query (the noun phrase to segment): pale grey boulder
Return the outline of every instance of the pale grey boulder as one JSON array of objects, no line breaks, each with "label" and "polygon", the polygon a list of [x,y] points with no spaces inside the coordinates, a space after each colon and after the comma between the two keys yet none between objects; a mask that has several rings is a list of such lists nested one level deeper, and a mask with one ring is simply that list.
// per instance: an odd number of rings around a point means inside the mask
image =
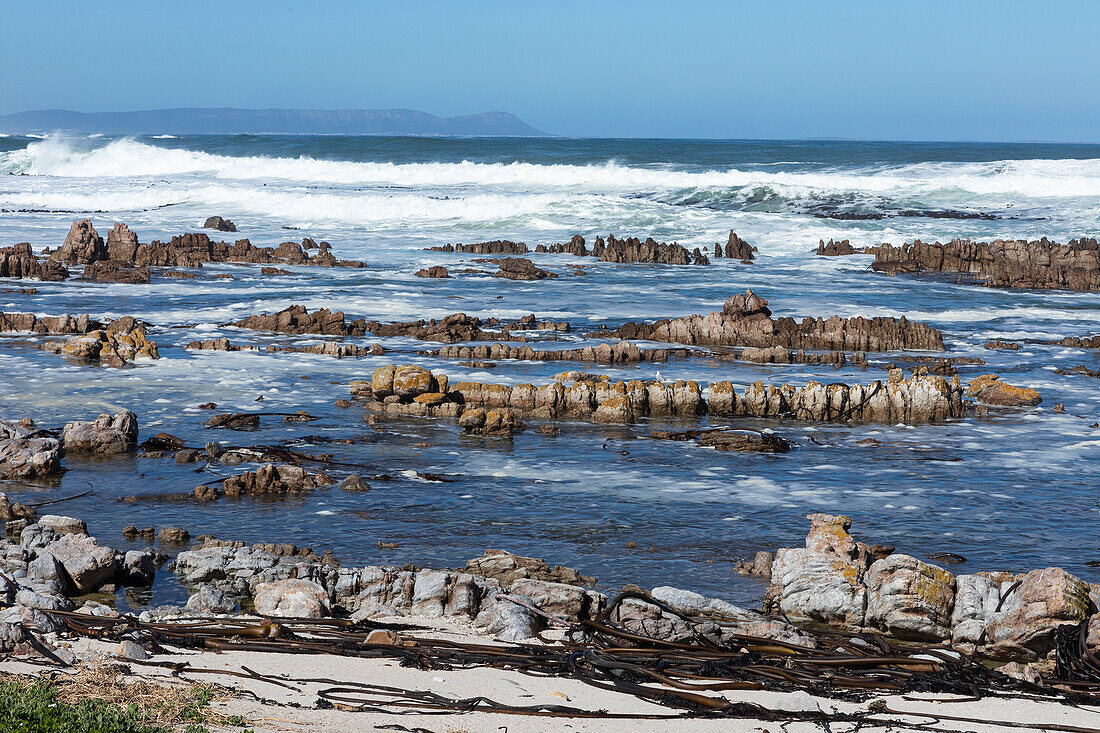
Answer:
[{"label": "pale grey boulder", "polygon": [[91,593],[114,577],[117,570],[115,552],[109,547],[100,546],[95,538],[84,535],[68,534],[47,546],[45,551],[54,556],[61,564],[77,593]]},{"label": "pale grey boulder", "polygon": [[127,409],[113,415],[101,414],[94,422],[71,422],[66,424],[62,432],[62,444],[67,452],[101,455],[123,454],[136,448],[138,433],[138,423],[136,414]]},{"label": "pale grey boulder", "polygon": [[1033,657],[1043,656],[1052,649],[1056,630],[1063,625],[1081,623],[1088,620],[1093,609],[1088,584],[1060,568],[1054,567],[1028,572],[1018,584],[1006,581],[1001,586],[1001,609],[992,615],[986,627],[988,650],[995,655]]},{"label": "pale grey boulder", "polygon": [[989,574],[965,574],[956,577],[956,587],[955,602],[951,619],[951,637],[953,646],[976,645],[984,641],[983,636],[988,622],[999,605],[1001,598],[1001,581]]},{"label": "pale grey boulder", "polygon": [[199,587],[197,591],[190,596],[186,604],[186,610],[191,612],[202,613],[229,614],[236,610],[237,603],[224,592],[212,586],[206,585]]},{"label": "pale grey boulder", "polygon": [[872,564],[866,574],[865,581],[868,590],[865,623],[898,637],[925,640],[941,640],[951,637],[951,622],[955,599],[955,578],[951,573],[906,554],[894,554]]},{"label": "pale grey boulder", "polygon": [[293,578],[261,584],[257,587],[253,602],[256,613],[267,616],[281,616],[301,618],[322,618],[330,614],[330,603],[327,591],[320,585],[314,582]]}]

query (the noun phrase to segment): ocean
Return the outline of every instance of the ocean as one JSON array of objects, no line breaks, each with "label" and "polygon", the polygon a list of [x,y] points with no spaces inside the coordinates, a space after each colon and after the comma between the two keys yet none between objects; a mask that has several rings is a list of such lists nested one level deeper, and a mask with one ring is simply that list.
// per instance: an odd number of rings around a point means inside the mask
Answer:
[{"label": "ocean", "polygon": [[[293,268],[291,276],[262,276],[256,266],[207,265],[202,272],[234,276],[136,284],[29,283],[36,296],[0,289],[0,310],[138,317],[151,323],[163,358],[126,369],[81,365],[36,349],[26,336],[0,336],[0,415],[52,426],[127,407],[138,413],[144,438],[163,430],[198,446],[215,439],[239,445],[292,441],[307,450],[328,452],[378,478],[361,495],[326,489],[279,501],[241,500],[202,505],[154,499],[241,470],[134,456],[100,462],[68,456],[65,476],[44,484],[0,483],[10,497],[37,502],[95,490],[51,509],[84,518],[100,541],[125,550],[122,527],[179,524],[195,535],[330,548],[347,564],[396,562],[455,567],[491,546],[543,558],[598,576],[602,587],[672,584],[747,604],[760,599],[764,586],[734,574],[732,563],[759,550],[801,544],[812,510],[849,514],[857,538],[890,544],[912,555],[953,552],[968,559],[953,572],[1061,566],[1089,582],[1100,581],[1100,531],[1100,404],[1095,377],[1055,374],[1059,367],[1100,368],[1096,351],[1027,344],[1015,351],[986,349],[990,339],[1043,339],[1100,333],[1100,294],[961,286],[951,277],[889,277],[870,272],[871,256],[814,257],[819,239],[848,239],[856,246],[961,237],[1065,240],[1100,234],[1100,146],[1039,144],[262,136],[57,136],[0,138],[0,246],[29,241],[36,250],[60,246],[74,218],[89,218],[104,237],[114,221],[126,222],[144,243],[199,229],[208,215],[223,215],[257,246],[310,238],[328,241],[339,258],[365,261],[367,269]],[[978,356],[987,364],[959,368],[962,380],[989,372],[1040,391],[1043,404],[926,426],[742,421],[748,427],[773,429],[799,446],[782,456],[728,454],[648,437],[659,421],[612,427],[568,422],[556,438],[527,431],[510,440],[461,438],[453,421],[385,420],[379,430],[365,423],[363,408],[336,409],[349,383],[385,363],[418,363],[462,379],[506,383],[543,382],[577,364],[499,361],[492,369],[420,355],[424,343],[402,338],[352,340],[390,349],[385,356],[349,359],[303,354],[187,352],[182,344],[220,336],[260,346],[304,340],[242,331],[225,323],[298,303],[383,322],[471,314],[571,321],[567,347],[602,325],[712,311],[746,287],[765,298],[776,316],[906,316],[943,330],[949,356]],[[475,273],[431,281],[413,276],[422,266],[445,265],[454,273],[475,257],[426,251],[426,247],[500,239],[546,244],[599,235],[638,236],[712,250],[732,230],[759,249],[754,265],[719,259],[706,268],[599,263],[582,277],[570,273],[565,255],[530,255],[560,278],[516,283]],[[692,358],[654,364],[586,368],[618,378],[682,378],[752,382],[864,382],[886,377],[882,369],[809,365],[756,365]],[[212,401],[229,411],[308,411],[321,419],[302,425],[269,418],[253,433],[204,430],[198,404]],[[178,600],[182,592],[164,578],[152,591],[155,602]]]}]

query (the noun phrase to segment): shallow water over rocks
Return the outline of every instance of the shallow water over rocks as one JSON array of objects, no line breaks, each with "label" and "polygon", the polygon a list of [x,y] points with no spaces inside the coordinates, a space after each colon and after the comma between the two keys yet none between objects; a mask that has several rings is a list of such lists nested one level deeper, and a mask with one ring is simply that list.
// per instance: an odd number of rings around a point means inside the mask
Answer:
[{"label": "shallow water over rocks", "polygon": [[[195,487],[257,466],[174,462],[171,458],[66,456],[64,476],[39,483],[0,482],[13,501],[43,501],[96,490],[55,509],[88,520],[88,531],[116,549],[145,546],[122,536],[124,526],[175,526],[228,539],[308,545],[358,565],[391,562],[457,567],[492,546],[579,568],[610,589],[627,582],[684,587],[744,604],[760,599],[764,586],[733,571],[736,560],[799,542],[810,510],[848,514],[868,540],[890,542],[909,555],[955,552],[968,568],[1021,570],[1058,565],[1087,581],[1098,582],[1100,495],[1100,405],[1096,379],[1070,368],[1100,369],[1098,350],[1027,342],[1012,350],[985,348],[995,339],[1053,340],[1100,331],[1100,293],[977,288],[945,275],[887,276],[871,272],[872,255],[814,257],[819,239],[848,239],[857,246],[959,237],[1068,239],[1097,232],[1097,200],[1061,191],[1058,175],[1100,179],[1092,160],[1055,160],[1058,151],[879,151],[878,163],[821,146],[831,163],[771,164],[796,158],[740,147],[637,144],[608,177],[600,169],[625,143],[551,142],[409,142],[416,155],[387,140],[336,150],[332,141],[283,141],[309,159],[296,164],[270,141],[150,140],[75,142],[4,139],[3,165],[30,174],[0,179],[0,246],[29,241],[34,251],[61,246],[74,218],[90,217],[101,236],[124,220],[143,243],[197,230],[214,213],[233,219],[239,233],[209,236],[269,246],[305,237],[330,242],[336,258],[366,262],[361,269],[282,265],[290,274],[263,275],[259,265],[206,264],[189,280],[154,275],[149,284],[78,281],[50,282],[0,281],[0,311],[87,314],[102,321],[130,314],[148,323],[161,358],[124,369],[84,363],[36,348],[51,337],[0,333],[0,418],[30,417],[46,428],[129,408],[139,416],[142,439],[164,431],[199,449],[212,439],[228,445],[285,445],[334,456],[332,476],[360,475],[372,489],[353,493],[330,485],[285,498],[226,498],[212,504],[123,498],[191,492]],[[989,372],[1042,394],[1042,403],[922,426],[806,423],[743,418],[644,418],[629,426],[557,420],[558,435],[540,433],[538,419],[512,438],[465,435],[455,420],[382,417],[372,426],[360,401],[338,408],[351,383],[385,364],[420,364],[458,381],[538,385],[573,367],[618,379],[730,381],[735,384],[886,381],[883,366],[906,353],[868,354],[871,366],[749,363],[696,355],[613,365],[501,359],[487,362],[426,356],[423,340],[367,334],[340,341],[387,353],[351,358],[263,349],[314,344],[330,338],[250,331],[225,324],[297,303],[383,323],[461,313],[512,321],[533,312],[540,321],[570,322],[572,329],[522,332],[533,349],[579,349],[598,328],[715,311],[747,287],[767,299],[774,316],[908,317],[943,331],[945,351],[919,355],[981,358],[985,365],[957,365],[963,383]],[[498,278],[470,254],[424,251],[427,246],[502,239],[547,245],[611,232],[710,250],[732,230],[757,249],[753,265],[721,257],[705,267],[611,263],[533,251],[523,256],[559,277],[527,282]],[[789,202],[843,193],[867,207],[883,196],[898,204],[999,210],[1001,219],[820,219],[789,204],[776,209],[734,202],[746,184],[776,186],[779,172],[789,175]],[[784,454],[735,453],[650,437],[651,432],[725,425],[774,431],[796,445]],[[210,401],[222,412],[311,413],[311,423],[263,414],[255,431],[204,428]],[[188,351],[187,343],[223,337],[259,351]],[[1048,196],[1024,186],[1022,170],[1055,170]],[[447,266],[450,279],[416,278],[417,269]],[[499,162],[504,148],[527,168]],[[158,580],[164,602],[179,590]],[[731,164],[749,181],[733,186]],[[670,348],[669,344],[635,341],[639,348]]]}]

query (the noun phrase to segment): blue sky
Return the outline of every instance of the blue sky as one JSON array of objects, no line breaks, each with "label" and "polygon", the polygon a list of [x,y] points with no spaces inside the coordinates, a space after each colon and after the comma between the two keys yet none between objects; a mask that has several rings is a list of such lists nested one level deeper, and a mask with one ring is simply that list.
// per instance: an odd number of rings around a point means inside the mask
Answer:
[{"label": "blue sky", "polygon": [[937,2],[668,1],[598,2],[343,2],[246,2],[52,2],[48,0],[0,0],[6,31],[0,49],[0,113],[46,108],[104,111],[184,106],[339,108],[412,108],[446,116],[505,109],[544,131],[565,135],[753,138],[828,137],[922,140],[1021,140],[1100,142],[1100,65],[1091,46],[1100,22],[1100,2]]}]

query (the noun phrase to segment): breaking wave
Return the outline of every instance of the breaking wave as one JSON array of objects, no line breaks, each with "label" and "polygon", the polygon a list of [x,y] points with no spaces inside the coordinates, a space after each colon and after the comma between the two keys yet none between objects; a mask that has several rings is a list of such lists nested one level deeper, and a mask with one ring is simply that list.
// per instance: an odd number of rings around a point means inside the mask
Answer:
[{"label": "breaking wave", "polygon": [[445,187],[479,186],[512,189],[560,189],[615,193],[650,192],[659,198],[674,194],[686,199],[776,197],[793,199],[821,192],[917,197],[940,196],[956,199],[971,196],[1008,196],[1040,199],[1100,197],[1100,159],[1068,160],[1031,159],[972,163],[942,162],[791,171],[775,171],[628,166],[612,160],[592,164],[482,163],[470,161],[403,163],[326,160],[309,157],[227,156],[185,149],[161,147],[125,137],[99,146],[87,146],[63,137],[54,136],[0,155],[0,172],[59,177],[84,178],[192,176],[229,180],[338,185]]}]

